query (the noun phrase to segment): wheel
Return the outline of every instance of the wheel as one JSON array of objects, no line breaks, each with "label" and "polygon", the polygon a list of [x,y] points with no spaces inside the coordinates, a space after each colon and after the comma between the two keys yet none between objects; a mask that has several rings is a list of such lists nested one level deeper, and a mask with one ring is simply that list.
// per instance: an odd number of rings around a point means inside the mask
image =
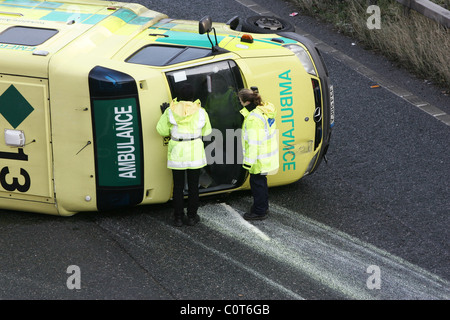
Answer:
[{"label": "wheel", "polygon": [[253,16],[245,19],[242,23],[242,31],[246,32],[261,33],[276,33],[281,31],[286,32],[295,32],[295,27],[291,23],[283,19],[275,17],[263,16]]}]

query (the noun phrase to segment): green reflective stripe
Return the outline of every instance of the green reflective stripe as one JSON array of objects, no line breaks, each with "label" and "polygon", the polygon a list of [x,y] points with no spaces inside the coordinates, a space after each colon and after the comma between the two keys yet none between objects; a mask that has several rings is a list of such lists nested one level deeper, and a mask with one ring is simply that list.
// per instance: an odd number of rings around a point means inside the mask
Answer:
[{"label": "green reflective stripe", "polygon": [[[71,20],[75,20],[79,21],[84,24],[96,24],[104,19],[109,16],[109,15],[99,14],[88,14],[75,12],[59,11],[56,10],[49,13],[39,20],[51,21],[64,22]],[[149,17],[142,17],[137,15],[131,11],[127,9],[122,8],[110,15],[125,21],[125,23],[135,25],[144,25],[154,18]]]},{"label": "green reflective stripe", "polygon": [[61,22],[65,22],[70,20],[74,20],[83,21],[91,17],[93,15],[89,14],[84,14],[73,12],[52,11],[46,15],[39,19],[41,20],[50,21]]},{"label": "green reflective stripe", "polygon": [[111,15],[121,19],[126,23],[132,25],[144,25],[150,21],[153,20],[153,17],[146,17],[140,16],[136,14],[130,10],[129,9],[121,8],[113,14]]},{"label": "green reflective stripe", "polygon": [[[211,44],[209,40],[207,35],[203,35],[196,33],[186,32],[182,32],[169,30],[163,33],[169,37],[160,37],[155,41],[157,42],[175,44],[187,46],[191,46],[200,47],[210,48]],[[225,37],[221,36],[217,36],[217,40],[218,42],[222,41]]]},{"label": "green reflective stripe", "polygon": [[2,3],[6,5],[16,6],[20,7],[21,6],[27,6],[34,7],[42,3],[41,1],[25,0],[6,0]]},{"label": "green reflective stripe", "polygon": [[81,23],[86,24],[92,24],[92,25],[96,24],[101,21],[107,17],[107,15],[104,15],[97,14],[93,15]]},{"label": "green reflective stripe", "polygon": [[113,13],[112,16],[118,17],[126,23],[128,23],[137,17],[137,16],[135,13],[128,9],[121,8]]},{"label": "green reflective stripe", "polygon": [[55,9],[63,5],[63,3],[53,2],[47,1],[43,1],[45,2],[40,2],[40,4],[36,7],[40,9],[40,8],[51,9]]}]

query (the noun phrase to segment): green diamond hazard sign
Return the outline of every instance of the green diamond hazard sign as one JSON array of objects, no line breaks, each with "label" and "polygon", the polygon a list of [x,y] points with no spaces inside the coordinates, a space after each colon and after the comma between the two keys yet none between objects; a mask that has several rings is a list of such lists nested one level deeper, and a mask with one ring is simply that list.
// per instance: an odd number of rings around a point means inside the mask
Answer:
[{"label": "green diamond hazard sign", "polygon": [[14,129],[18,127],[31,113],[34,109],[30,104],[14,86],[15,85],[11,85],[4,93],[0,95],[0,113],[9,123]]}]

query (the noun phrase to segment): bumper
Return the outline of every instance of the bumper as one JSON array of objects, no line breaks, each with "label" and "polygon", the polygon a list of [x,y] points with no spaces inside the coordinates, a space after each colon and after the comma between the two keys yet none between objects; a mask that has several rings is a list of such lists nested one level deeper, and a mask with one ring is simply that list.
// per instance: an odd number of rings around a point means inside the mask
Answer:
[{"label": "bumper", "polygon": [[281,32],[279,35],[302,43],[308,50],[315,66],[320,80],[322,104],[322,135],[321,133],[322,141],[321,147],[317,155],[315,162],[307,173],[310,174],[316,170],[325,156],[327,152],[331,138],[332,129],[334,125],[334,100],[332,92],[332,86],[330,86],[328,71],[319,51],[315,44],[309,39],[293,32]]}]

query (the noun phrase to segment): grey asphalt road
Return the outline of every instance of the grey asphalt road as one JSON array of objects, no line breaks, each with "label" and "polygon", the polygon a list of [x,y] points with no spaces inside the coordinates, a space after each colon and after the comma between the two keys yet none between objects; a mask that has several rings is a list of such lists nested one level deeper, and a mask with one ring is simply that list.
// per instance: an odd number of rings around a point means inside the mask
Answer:
[{"label": "grey asphalt road", "polygon": [[[201,210],[202,221],[197,227],[176,229],[170,225],[171,204],[139,207],[124,212],[90,213],[64,218],[0,210],[0,299],[146,299],[177,300],[265,300],[382,299],[432,299],[445,300],[449,299],[449,247],[448,234],[450,201],[449,192],[449,153],[450,130],[447,124],[408,101],[398,92],[408,92],[434,106],[446,114],[450,113],[450,98],[442,94],[441,89],[413,76],[376,54],[364,50],[352,39],[345,37],[313,19],[300,15],[290,19],[299,29],[336,50],[323,54],[335,89],[336,125],[328,155],[328,163],[323,163],[316,173],[291,185],[270,189],[270,200],[273,207],[270,220],[248,224],[240,216],[250,203],[250,193],[244,192],[217,199],[203,199]],[[209,13],[215,21],[226,21],[234,15],[246,16],[255,15],[254,8],[263,8],[286,19],[296,9],[285,1],[189,1],[159,1],[135,1],[173,17],[197,20]],[[69,266],[78,266],[81,273],[80,289],[68,289],[72,273]],[[394,89],[385,86],[370,88],[378,82],[373,79],[388,80],[398,86]],[[379,267],[381,283],[380,289],[370,287],[376,271]],[[355,70],[355,61],[367,68]],[[379,76],[370,78],[367,69]]]}]

